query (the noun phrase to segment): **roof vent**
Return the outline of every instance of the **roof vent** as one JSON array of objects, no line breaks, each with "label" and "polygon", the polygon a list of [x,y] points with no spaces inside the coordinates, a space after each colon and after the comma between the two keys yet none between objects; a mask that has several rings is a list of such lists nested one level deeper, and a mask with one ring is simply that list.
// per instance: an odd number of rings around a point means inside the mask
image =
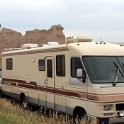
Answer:
[{"label": "roof vent", "polygon": [[58,46],[60,44],[57,42],[48,42],[48,46]]},{"label": "roof vent", "polygon": [[34,44],[29,43],[25,44],[22,44],[21,47],[23,49],[29,49],[38,47],[38,44]]},{"label": "roof vent", "polygon": [[66,43],[66,44],[80,42],[91,42],[92,40],[92,38],[88,36],[69,36],[71,37],[66,37],[65,41]]},{"label": "roof vent", "polygon": [[48,42],[48,44],[43,44],[43,47],[56,46],[60,45],[59,44],[58,42]]}]

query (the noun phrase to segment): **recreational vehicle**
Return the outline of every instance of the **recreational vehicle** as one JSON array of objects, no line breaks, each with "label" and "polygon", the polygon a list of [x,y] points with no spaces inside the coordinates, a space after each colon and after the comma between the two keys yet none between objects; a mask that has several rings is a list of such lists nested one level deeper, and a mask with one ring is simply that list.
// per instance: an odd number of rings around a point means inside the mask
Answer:
[{"label": "recreational vehicle", "polygon": [[20,100],[25,107],[29,104],[33,104],[58,111],[66,113],[73,116],[75,118],[77,117],[82,118],[87,115],[87,117],[94,117],[99,118],[101,124],[107,124],[111,118],[120,118],[124,116],[124,47],[119,45],[109,43],[99,42],[92,42],[92,39],[87,37],[68,37],[65,44],[60,45],[55,42],[50,42],[42,47],[38,47],[38,45],[34,44],[25,44],[19,49],[11,49],[7,50],[2,53],[2,84],[3,82],[2,89],[3,93],[16,99]]}]

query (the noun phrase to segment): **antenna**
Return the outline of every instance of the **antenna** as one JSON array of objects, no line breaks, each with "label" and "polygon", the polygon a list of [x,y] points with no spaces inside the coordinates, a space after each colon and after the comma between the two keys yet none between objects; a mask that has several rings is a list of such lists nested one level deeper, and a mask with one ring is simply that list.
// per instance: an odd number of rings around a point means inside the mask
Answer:
[{"label": "antenna", "polygon": [[100,42],[103,42],[102,37],[100,37]]},{"label": "antenna", "polygon": [[102,37],[100,37],[100,44],[106,44],[102,39]]}]

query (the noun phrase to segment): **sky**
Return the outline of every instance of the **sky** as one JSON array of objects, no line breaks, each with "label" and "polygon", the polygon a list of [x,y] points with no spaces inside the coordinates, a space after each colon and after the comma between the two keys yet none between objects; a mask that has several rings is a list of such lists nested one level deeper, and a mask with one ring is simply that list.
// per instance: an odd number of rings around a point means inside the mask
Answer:
[{"label": "sky", "polygon": [[74,35],[81,36],[86,35],[91,37],[95,40],[93,41],[98,41],[102,40],[106,42],[124,42],[124,0],[0,0],[0,24],[4,27],[16,30],[23,33],[27,30],[32,30],[36,28],[41,29],[48,29],[53,25],[60,24],[64,27],[64,31],[65,36],[70,36]]}]

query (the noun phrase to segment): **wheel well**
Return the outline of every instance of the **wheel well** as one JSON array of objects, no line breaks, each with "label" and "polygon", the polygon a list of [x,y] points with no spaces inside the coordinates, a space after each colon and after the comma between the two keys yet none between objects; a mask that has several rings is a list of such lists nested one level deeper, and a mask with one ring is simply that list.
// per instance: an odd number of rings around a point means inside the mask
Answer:
[{"label": "wheel well", "polygon": [[76,106],[73,111],[73,117],[77,114],[86,114],[86,110],[82,107],[78,106]]}]

